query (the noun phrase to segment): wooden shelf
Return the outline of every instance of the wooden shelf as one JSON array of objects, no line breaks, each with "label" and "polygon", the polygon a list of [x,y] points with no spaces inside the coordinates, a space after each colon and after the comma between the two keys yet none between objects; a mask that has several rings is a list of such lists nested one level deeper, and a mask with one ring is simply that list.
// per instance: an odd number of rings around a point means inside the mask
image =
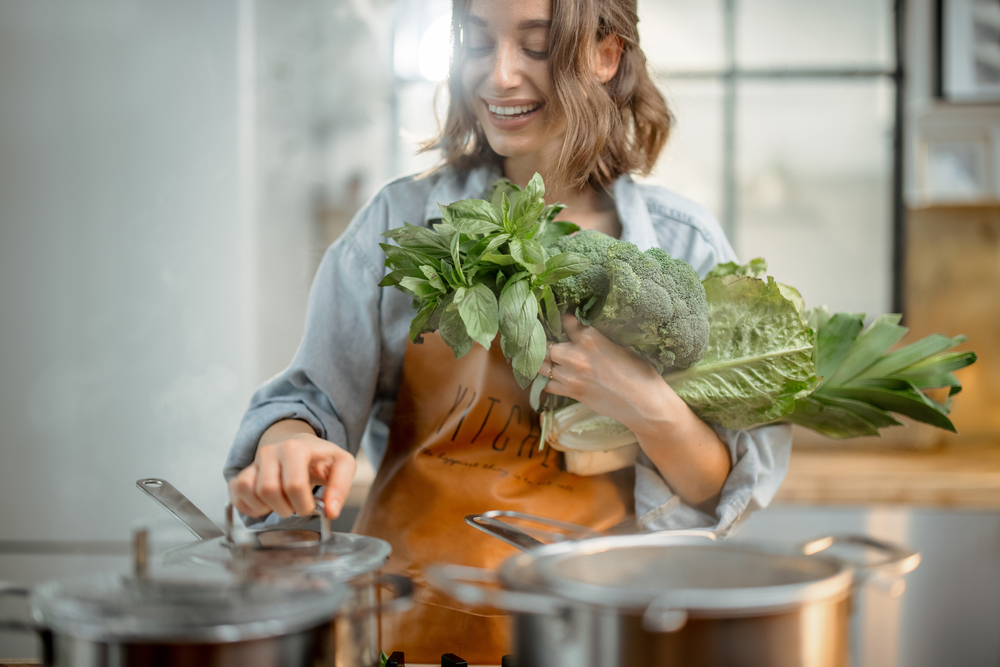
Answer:
[{"label": "wooden shelf", "polygon": [[959,447],[933,451],[876,451],[866,452],[837,450],[825,451],[810,449],[793,451],[788,474],[774,502],[819,505],[868,504],[901,504],[941,508],[1000,509],[1000,442],[995,446]]}]

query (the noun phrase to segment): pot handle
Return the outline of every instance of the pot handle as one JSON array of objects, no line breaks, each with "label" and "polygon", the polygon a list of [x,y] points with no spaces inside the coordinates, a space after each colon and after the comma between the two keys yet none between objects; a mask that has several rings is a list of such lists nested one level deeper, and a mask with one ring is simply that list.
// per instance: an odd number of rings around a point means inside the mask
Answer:
[{"label": "pot handle", "polygon": [[[44,632],[45,628],[34,624],[28,621],[10,620],[0,620],[0,630],[7,631],[12,631],[38,633]],[[17,596],[26,598],[31,594],[31,590],[23,586],[7,582],[0,581],[0,597],[5,596]]]},{"label": "pot handle", "polygon": [[807,555],[818,554],[836,545],[848,545],[862,547],[873,550],[882,554],[882,558],[870,563],[851,562],[858,570],[858,578],[862,580],[873,575],[885,579],[897,578],[914,570],[920,563],[920,555],[907,547],[866,536],[848,535],[830,535],[810,540],[800,545],[801,551]]},{"label": "pot handle", "polygon": [[208,540],[223,536],[223,531],[183,494],[167,481],[159,478],[144,478],[136,481],[136,486],[162,507],[179,520],[198,538],[202,540]]},{"label": "pot handle", "polygon": [[428,566],[425,571],[428,583],[435,588],[466,604],[491,606],[508,612],[553,615],[563,615],[569,608],[557,598],[543,595],[507,590],[497,587],[498,577],[492,570],[458,565],[439,565]]},{"label": "pot handle", "polygon": [[406,611],[413,605],[414,586],[412,580],[408,577],[396,574],[380,574],[370,580],[366,580],[351,585],[357,588],[371,586],[389,586],[393,591],[393,597],[386,601],[378,600],[375,604],[351,609],[343,615],[349,618],[362,618],[374,613]]},{"label": "pot handle", "polygon": [[600,534],[588,528],[575,524],[544,517],[513,511],[493,510],[482,514],[468,515],[465,519],[466,523],[522,551],[544,545],[545,543],[529,534],[503,521],[496,517],[509,517],[544,525],[559,531],[544,531],[545,536],[553,542],[595,537]]}]

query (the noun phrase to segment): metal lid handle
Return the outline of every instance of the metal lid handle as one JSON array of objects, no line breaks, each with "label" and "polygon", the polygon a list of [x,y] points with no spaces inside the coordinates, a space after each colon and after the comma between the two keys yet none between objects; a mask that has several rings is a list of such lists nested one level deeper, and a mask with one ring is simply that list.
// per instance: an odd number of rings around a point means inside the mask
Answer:
[{"label": "metal lid handle", "polygon": [[866,536],[843,534],[825,536],[808,541],[799,546],[806,555],[818,554],[836,545],[845,545],[858,546],[874,550],[883,554],[883,558],[871,563],[851,563],[858,571],[861,579],[874,575],[883,578],[899,577],[912,571],[919,565],[921,559],[919,553],[900,545]]},{"label": "metal lid handle", "polygon": [[546,544],[529,534],[499,519],[498,517],[510,517],[555,528],[559,531],[544,531],[545,536],[553,542],[564,541],[568,539],[581,539],[599,536],[598,533],[588,528],[575,524],[554,519],[513,511],[493,510],[482,514],[465,516],[466,523],[493,536],[502,541],[524,551]]}]

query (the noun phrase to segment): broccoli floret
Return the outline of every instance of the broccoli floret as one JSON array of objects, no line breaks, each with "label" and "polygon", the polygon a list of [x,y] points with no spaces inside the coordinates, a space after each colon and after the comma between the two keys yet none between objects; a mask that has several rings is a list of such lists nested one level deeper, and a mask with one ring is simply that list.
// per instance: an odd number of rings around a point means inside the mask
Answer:
[{"label": "broccoli floret", "polygon": [[574,236],[562,238],[555,244],[559,252],[578,252],[591,258],[591,266],[582,273],[559,281],[552,288],[561,305],[576,309],[592,325],[617,343],[630,347],[650,360],[661,370],[687,368],[699,360],[707,347],[709,329],[706,297],[699,276],[687,262],[674,258],[657,247],[642,253],[634,244],[616,240],[597,231],[583,231]]},{"label": "broccoli floret", "polygon": [[607,292],[609,281],[608,273],[604,265],[608,248],[618,241],[613,238],[600,232],[591,230],[583,230],[571,236],[562,236],[550,246],[550,254],[554,255],[559,253],[572,252],[584,255],[591,261],[589,267],[581,273],[560,280],[554,287],[562,302],[569,303],[586,311],[593,304],[604,297]]}]

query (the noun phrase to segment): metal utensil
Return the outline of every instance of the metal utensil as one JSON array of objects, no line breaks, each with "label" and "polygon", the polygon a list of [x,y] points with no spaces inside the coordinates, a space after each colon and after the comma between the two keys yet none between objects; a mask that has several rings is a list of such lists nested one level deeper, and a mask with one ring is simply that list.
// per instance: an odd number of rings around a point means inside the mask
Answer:
[{"label": "metal utensil", "polygon": [[171,484],[165,480],[157,478],[145,478],[136,481],[136,486],[175,517],[197,537],[202,540],[208,540],[224,536],[224,532],[196,506],[185,496]]}]

